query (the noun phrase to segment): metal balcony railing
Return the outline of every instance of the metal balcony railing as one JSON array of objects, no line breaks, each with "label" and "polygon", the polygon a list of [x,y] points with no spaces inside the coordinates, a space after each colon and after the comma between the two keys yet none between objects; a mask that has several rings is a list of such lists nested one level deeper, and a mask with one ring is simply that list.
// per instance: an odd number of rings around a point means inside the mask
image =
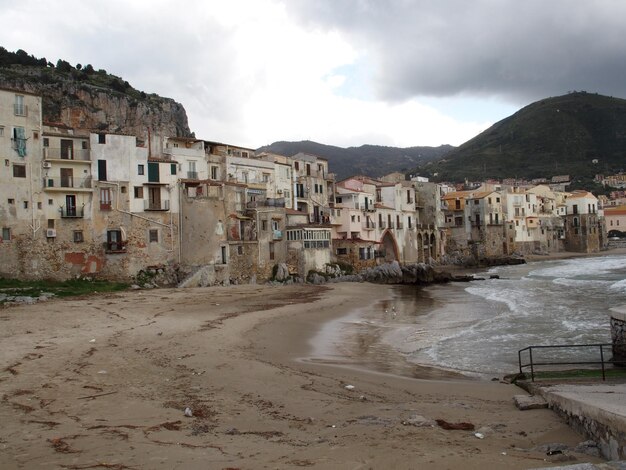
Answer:
[{"label": "metal balcony railing", "polygon": [[198,172],[196,171],[188,171],[187,174],[187,179],[198,179]]},{"label": "metal balcony railing", "polygon": [[59,148],[43,147],[43,159],[79,160],[77,161],[90,161],[90,151],[87,149]]},{"label": "metal balcony railing", "polygon": [[92,187],[92,181],[91,177],[84,178],[70,177],[45,177],[43,181],[44,188],[87,188],[87,189]]},{"label": "metal balcony railing", "polygon": [[144,200],[144,211],[168,211],[170,208],[170,201],[166,200],[156,201]]},{"label": "metal balcony railing", "polygon": [[84,216],[84,207],[66,206],[62,206],[60,209],[62,219],[63,218],[83,218]]}]

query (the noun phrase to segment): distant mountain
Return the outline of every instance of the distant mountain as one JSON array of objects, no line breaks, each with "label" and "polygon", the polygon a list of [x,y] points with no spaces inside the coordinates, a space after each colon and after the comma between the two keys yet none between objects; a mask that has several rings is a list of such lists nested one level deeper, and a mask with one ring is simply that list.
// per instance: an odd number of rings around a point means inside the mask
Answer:
[{"label": "distant mountain", "polygon": [[118,133],[126,133],[146,138],[149,131],[153,135],[176,136],[191,136],[186,113],[183,106],[171,99],[137,90],[126,81],[101,69],[97,70],[90,64],[84,65],[78,64],[74,66],[59,58],[55,65],[43,58],[37,58],[22,50],[11,52],[0,46],[0,87],[20,90],[41,95],[43,99],[43,122],[57,123],[76,128],[97,130]]},{"label": "distant mountain", "polygon": [[531,104],[501,121],[446,155],[438,161],[421,165],[412,171],[442,181],[482,180],[488,178],[498,179],[512,177],[529,179],[566,174],[576,178],[588,180],[598,173],[612,173],[626,168],[626,100],[584,92],[573,92],[563,96],[544,99]]},{"label": "distant mountain", "polygon": [[418,165],[437,159],[451,151],[454,147],[447,145],[436,147],[415,147],[403,148],[368,145],[345,148],[321,144],[311,141],[290,142],[282,141],[262,147],[257,151],[265,151],[287,156],[291,156],[301,152],[326,158],[329,162],[330,171],[336,174],[338,180],[354,175],[360,174],[377,177],[397,171],[406,172]]}]

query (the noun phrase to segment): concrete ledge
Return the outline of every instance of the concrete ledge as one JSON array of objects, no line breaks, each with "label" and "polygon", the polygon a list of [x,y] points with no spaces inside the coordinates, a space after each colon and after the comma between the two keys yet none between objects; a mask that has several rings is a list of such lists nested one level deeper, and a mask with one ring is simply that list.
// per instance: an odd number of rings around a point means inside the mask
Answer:
[{"label": "concrete ledge", "polygon": [[623,305],[621,306],[609,308],[611,317],[621,321],[626,322],[626,306]]},{"label": "concrete ledge", "polygon": [[596,442],[601,452],[605,458],[612,460],[626,459],[626,384],[575,385],[571,384],[563,384],[545,387],[537,387],[537,391],[548,403],[549,407],[565,418],[569,425]]}]

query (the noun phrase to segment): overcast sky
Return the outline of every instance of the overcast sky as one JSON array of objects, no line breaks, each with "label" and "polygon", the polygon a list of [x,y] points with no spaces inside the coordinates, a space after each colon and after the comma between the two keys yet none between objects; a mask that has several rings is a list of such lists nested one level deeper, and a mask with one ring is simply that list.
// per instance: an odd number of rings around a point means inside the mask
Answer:
[{"label": "overcast sky", "polygon": [[4,28],[0,28],[0,45],[13,52],[20,48],[38,57],[92,65],[124,78],[136,88],[173,98],[185,105],[191,129],[201,138],[254,148],[280,140],[311,140],[339,146],[370,144],[401,146],[460,144],[534,100],[580,90],[626,98],[626,0],[609,0],[188,0],[23,0],[16,2],[0,0]]}]

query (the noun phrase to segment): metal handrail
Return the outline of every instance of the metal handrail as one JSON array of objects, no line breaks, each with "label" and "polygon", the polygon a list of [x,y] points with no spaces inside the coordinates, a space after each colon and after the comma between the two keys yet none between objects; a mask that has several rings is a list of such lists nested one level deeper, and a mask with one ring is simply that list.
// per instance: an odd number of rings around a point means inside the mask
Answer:
[{"label": "metal handrail", "polygon": [[[535,366],[560,365],[601,365],[602,375],[603,382],[606,380],[606,365],[617,363],[623,363],[623,360],[615,360],[611,359],[605,360],[604,355],[604,348],[609,347],[613,348],[614,346],[621,345],[626,343],[597,343],[593,344],[554,345],[541,345],[529,346],[518,351],[519,374],[523,374],[523,369],[529,367],[531,374],[531,382],[535,379]],[[599,348],[600,356],[600,361],[562,361],[538,362],[533,360],[533,349],[569,349],[578,348]],[[528,350],[529,358],[529,363],[522,363],[522,353]]]}]

